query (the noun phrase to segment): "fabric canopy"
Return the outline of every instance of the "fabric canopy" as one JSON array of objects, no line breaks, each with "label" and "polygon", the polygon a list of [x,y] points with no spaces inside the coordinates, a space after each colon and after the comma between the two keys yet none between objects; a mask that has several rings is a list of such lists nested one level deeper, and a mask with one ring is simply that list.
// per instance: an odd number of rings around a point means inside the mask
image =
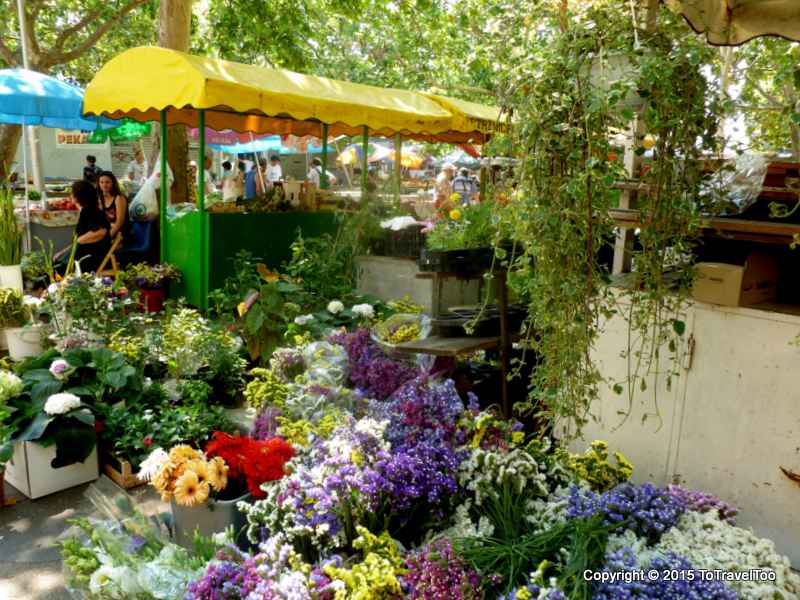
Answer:
[{"label": "fabric canopy", "polygon": [[91,130],[113,127],[119,123],[103,118],[85,118],[80,115],[84,92],[79,88],[45,74],[20,68],[0,70],[0,123],[24,125],[40,125],[46,127],[73,130]]},{"label": "fabric canopy", "polygon": [[[206,126],[216,130],[230,129],[245,132],[321,137],[323,124],[329,125],[329,135],[359,135],[365,125],[372,135],[389,137],[398,133],[405,138],[457,142],[482,141],[490,130],[486,122],[475,117],[479,105],[446,99],[437,100],[416,92],[356,84],[281,70],[195,56],[163,48],[139,47],[121,53],[106,64],[87,87],[83,113],[118,118],[125,116],[141,121],[158,121],[160,111],[166,108],[168,124],[181,123],[196,126],[198,109],[206,109]],[[445,101],[458,104],[470,110],[456,114],[445,106]]]},{"label": "fabric canopy", "polygon": [[778,36],[800,41],[800,0],[670,0],[670,6],[685,17],[692,28],[699,33],[704,33],[711,44],[729,46],[742,44],[754,38],[767,35]]}]

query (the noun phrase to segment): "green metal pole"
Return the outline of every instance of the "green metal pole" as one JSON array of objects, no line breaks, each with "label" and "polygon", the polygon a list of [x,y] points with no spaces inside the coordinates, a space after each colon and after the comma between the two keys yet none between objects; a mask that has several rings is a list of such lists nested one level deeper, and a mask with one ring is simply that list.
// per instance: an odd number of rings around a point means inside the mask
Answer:
[{"label": "green metal pole", "polygon": [[362,175],[361,179],[362,195],[362,199],[366,199],[367,195],[368,175],[368,153],[369,149],[368,132],[368,127],[364,125],[363,130],[362,155]]},{"label": "green metal pole", "polygon": [[207,216],[205,210],[205,153],[206,149],[205,132],[205,110],[198,110],[199,143],[197,201],[200,215],[200,258],[201,262],[200,303],[201,309],[205,310],[207,307],[208,285],[208,271],[209,267],[208,263]]},{"label": "green metal pole", "polygon": [[394,178],[395,198],[396,202],[400,202],[401,188],[402,166],[402,140],[400,134],[396,133],[394,141],[395,151],[395,167]]},{"label": "green metal pole", "polygon": [[322,152],[321,156],[322,168],[322,172],[320,182],[321,189],[327,189],[328,187],[327,165],[328,153],[328,125],[323,123],[322,130]]},{"label": "green metal pole", "polygon": [[167,226],[167,206],[169,195],[168,185],[167,158],[167,145],[168,141],[167,128],[166,111],[161,109],[160,116],[160,134],[161,138],[160,145],[160,199],[159,222],[160,254],[160,258],[161,262],[167,262],[167,234],[166,230]]}]

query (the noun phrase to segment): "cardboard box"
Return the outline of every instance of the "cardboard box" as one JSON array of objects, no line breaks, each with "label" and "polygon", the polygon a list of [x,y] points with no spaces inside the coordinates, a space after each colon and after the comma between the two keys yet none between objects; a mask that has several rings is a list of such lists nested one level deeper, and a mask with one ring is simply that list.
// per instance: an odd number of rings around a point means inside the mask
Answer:
[{"label": "cardboard box", "polygon": [[774,258],[763,252],[753,252],[747,258],[744,265],[722,263],[702,262],[697,264],[697,273],[692,290],[692,296],[696,300],[708,303],[729,306],[746,306],[775,299],[777,290],[778,268]]},{"label": "cardboard box", "polygon": [[51,466],[51,462],[56,456],[56,446],[44,447],[34,442],[25,442],[15,443],[12,459],[6,465],[5,478],[7,482],[26,496],[33,499],[48,495],[62,490],[95,480],[99,477],[98,457],[96,446],[86,461],[55,469]]}]

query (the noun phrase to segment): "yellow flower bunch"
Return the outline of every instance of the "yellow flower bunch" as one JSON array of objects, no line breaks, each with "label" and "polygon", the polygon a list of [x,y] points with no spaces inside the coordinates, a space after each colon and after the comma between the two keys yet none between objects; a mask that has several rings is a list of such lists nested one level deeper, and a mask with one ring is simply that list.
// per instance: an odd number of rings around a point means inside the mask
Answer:
[{"label": "yellow flower bunch", "polygon": [[629,479],[633,471],[633,466],[621,452],[616,451],[612,454],[617,465],[611,464],[608,460],[608,443],[601,440],[595,440],[583,454],[571,454],[563,450],[558,451],[565,468],[580,479],[586,481],[595,491],[604,492]]},{"label": "yellow flower bunch", "polygon": [[279,425],[277,433],[293,445],[305,447],[309,445],[312,436],[319,439],[325,439],[329,438],[334,429],[341,423],[342,413],[338,408],[330,407],[317,423],[313,423],[305,419],[293,420],[289,418],[281,416],[277,418]]},{"label": "yellow flower bunch", "polygon": [[354,548],[361,550],[364,555],[363,561],[354,565],[351,569],[339,568],[329,565],[324,568],[325,573],[333,580],[344,582],[344,587],[337,589],[334,600],[389,600],[403,595],[398,577],[406,572],[395,542],[386,531],[377,537],[362,526],[357,526],[358,537],[353,544]]},{"label": "yellow flower bunch", "polygon": [[144,347],[141,342],[141,338],[125,335],[125,329],[119,329],[112,334],[109,340],[108,347],[113,351],[123,355],[129,363],[136,364],[142,360],[144,353]]},{"label": "yellow flower bunch", "polygon": [[406,294],[400,299],[389,301],[387,304],[392,310],[398,313],[421,314],[424,312],[424,307],[412,300],[409,294]]},{"label": "yellow flower bunch", "polygon": [[222,491],[227,485],[227,477],[228,467],[222,458],[218,457],[209,460],[199,451],[186,445],[177,445],[170,450],[167,461],[160,467],[153,477],[152,484],[161,495],[163,501],[168,501],[174,498],[176,503],[183,506],[196,506],[205,502],[212,491]]},{"label": "yellow flower bunch", "polygon": [[266,404],[275,406],[279,408],[283,408],[288,394],[288,388],[275,374],[271,369],[259,368],[250,370],[250,374],[255,378],[246,385],[244,393],[245,398],[250,406],[258,410]]}]

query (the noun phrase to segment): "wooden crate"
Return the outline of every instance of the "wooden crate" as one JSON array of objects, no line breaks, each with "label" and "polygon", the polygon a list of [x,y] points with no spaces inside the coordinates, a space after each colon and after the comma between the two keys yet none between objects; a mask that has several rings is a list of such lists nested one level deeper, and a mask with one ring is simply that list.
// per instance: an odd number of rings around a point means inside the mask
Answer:
[{"label": "wooden crate", "polygon": [[124,460],[113,457],[104,457],[102,466],[103,472],[119,486],[124,489],[131,489],[147,483],[138,479],[133,471],[130,463]]}]

